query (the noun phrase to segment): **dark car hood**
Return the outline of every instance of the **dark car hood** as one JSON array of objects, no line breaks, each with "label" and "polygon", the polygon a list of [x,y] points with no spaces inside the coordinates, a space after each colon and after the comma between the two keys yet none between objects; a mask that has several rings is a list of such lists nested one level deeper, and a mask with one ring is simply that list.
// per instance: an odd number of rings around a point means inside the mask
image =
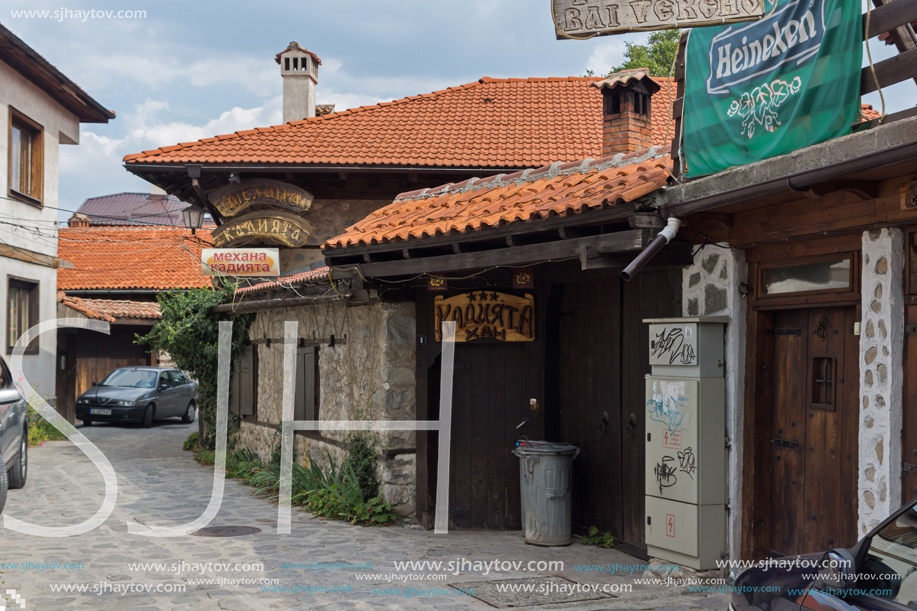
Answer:
[{"label": "dark car hood", "polygon": [[[782,563],[778,566],[768,565],[746,569],[736,580],[736,590],[733,596],[733,605],[737,611],[744,611],[751,608],[773,611],[780,611],[798,608],[804,596],[798,592],[810,586],[819,571],[818,563],[825,556],[825,552],[775,559],[773,563]],[[778,591],[765,592],[761,590],[777,587]]]},{"label": "dark car hood", "polygon": [[117,387],[97,386],[87,391],[80,396],[80,399],[87,399],[102,405],[117,400],[128,400],[133,401],[149,393],[152,389],[137,388],[131,387]]}]

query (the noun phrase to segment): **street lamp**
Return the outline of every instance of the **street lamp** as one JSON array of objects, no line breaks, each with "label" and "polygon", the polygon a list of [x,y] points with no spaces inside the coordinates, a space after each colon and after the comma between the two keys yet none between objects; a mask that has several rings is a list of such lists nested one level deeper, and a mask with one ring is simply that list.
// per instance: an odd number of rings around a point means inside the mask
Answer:
[{"label": "street lamp", "polygon": [[192,236],[195,234],[195,230],[201,228],[205,211],[200,207],[195,204],[189,206],[182,210],[183,221],[185,227],[191,229]]}]

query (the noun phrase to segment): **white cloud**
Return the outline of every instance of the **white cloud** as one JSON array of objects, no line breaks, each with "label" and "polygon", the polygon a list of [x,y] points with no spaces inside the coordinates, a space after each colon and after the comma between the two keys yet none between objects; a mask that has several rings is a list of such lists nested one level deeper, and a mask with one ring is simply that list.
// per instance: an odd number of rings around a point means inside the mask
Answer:
[{"label": "white cloud", "polygon": [[593,50],[586,64],[586,69],[591,70],[597,75],[605,75],[613,66],[623,64],[626,49],[625,42],[619,38],[613,37],[606,37],[597,41]]}]

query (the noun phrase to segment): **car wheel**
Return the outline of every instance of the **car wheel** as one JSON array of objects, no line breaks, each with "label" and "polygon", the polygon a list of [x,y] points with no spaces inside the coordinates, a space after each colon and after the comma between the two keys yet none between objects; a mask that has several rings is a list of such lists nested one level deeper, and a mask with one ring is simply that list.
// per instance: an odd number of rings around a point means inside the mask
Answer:
[{"label": "car wheel", "polygon": [[142,426],[145,428],[149,428],[152,426],[153,418],[153,412],[154,408],[152,404],[149,404],[145,410],[142,422]]},{"label": "car wheel", "polygon": [[8,486],[11,489],[19,489],[25,486],[27,474],[28,450],[28,436],[27,429],[24,428],[23,431],[19,454],[14,465],[9,471]]},{"label": "car wheel", "polygon": [[7,477],[7,471],[4,469],[0,469],[0,513],[2,513],[5,504],[7,493],[8,482]]},{"label": "car wheel", "polygon": [[92,426],[92,421],[88,419],[84,419],[86,420],[82,420],[82,425],[86,427]]},{"label": "car wheel", "polygon": [[193,422],[195,418],[196,411],[196,407],[193,401],[189,403],[186,412],[182,415],[181,419],[183,423],[189,424]]}]

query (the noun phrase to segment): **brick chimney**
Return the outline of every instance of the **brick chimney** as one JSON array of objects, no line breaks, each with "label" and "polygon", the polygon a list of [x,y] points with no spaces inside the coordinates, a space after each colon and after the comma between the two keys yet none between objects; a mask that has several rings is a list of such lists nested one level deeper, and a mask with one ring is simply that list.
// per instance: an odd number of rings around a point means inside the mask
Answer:
[{"label": "brick chimney", "polygon": [[603,143],[602,156],[632,152],[652,146],[651,115],[651,96],[662,88],[651,78],[647,69],[633,69],[615,73],[594,84],[603,93]]},{"label": "brick chimney", "polygon": [[68,226],[72,228],[86,228],[90,227],[90,221],[89,217],[83,214],[79,213],[74,213],[68,221]]},{"label": "brick chimney", "polygon": [[296,121],[316,116],[316,91],[318,67],[322,62],[316,55],[301,47],[296,41],[290,43],[287,49],[275,56],[276,62],[280,65],[283,82],[283,122]]}]

